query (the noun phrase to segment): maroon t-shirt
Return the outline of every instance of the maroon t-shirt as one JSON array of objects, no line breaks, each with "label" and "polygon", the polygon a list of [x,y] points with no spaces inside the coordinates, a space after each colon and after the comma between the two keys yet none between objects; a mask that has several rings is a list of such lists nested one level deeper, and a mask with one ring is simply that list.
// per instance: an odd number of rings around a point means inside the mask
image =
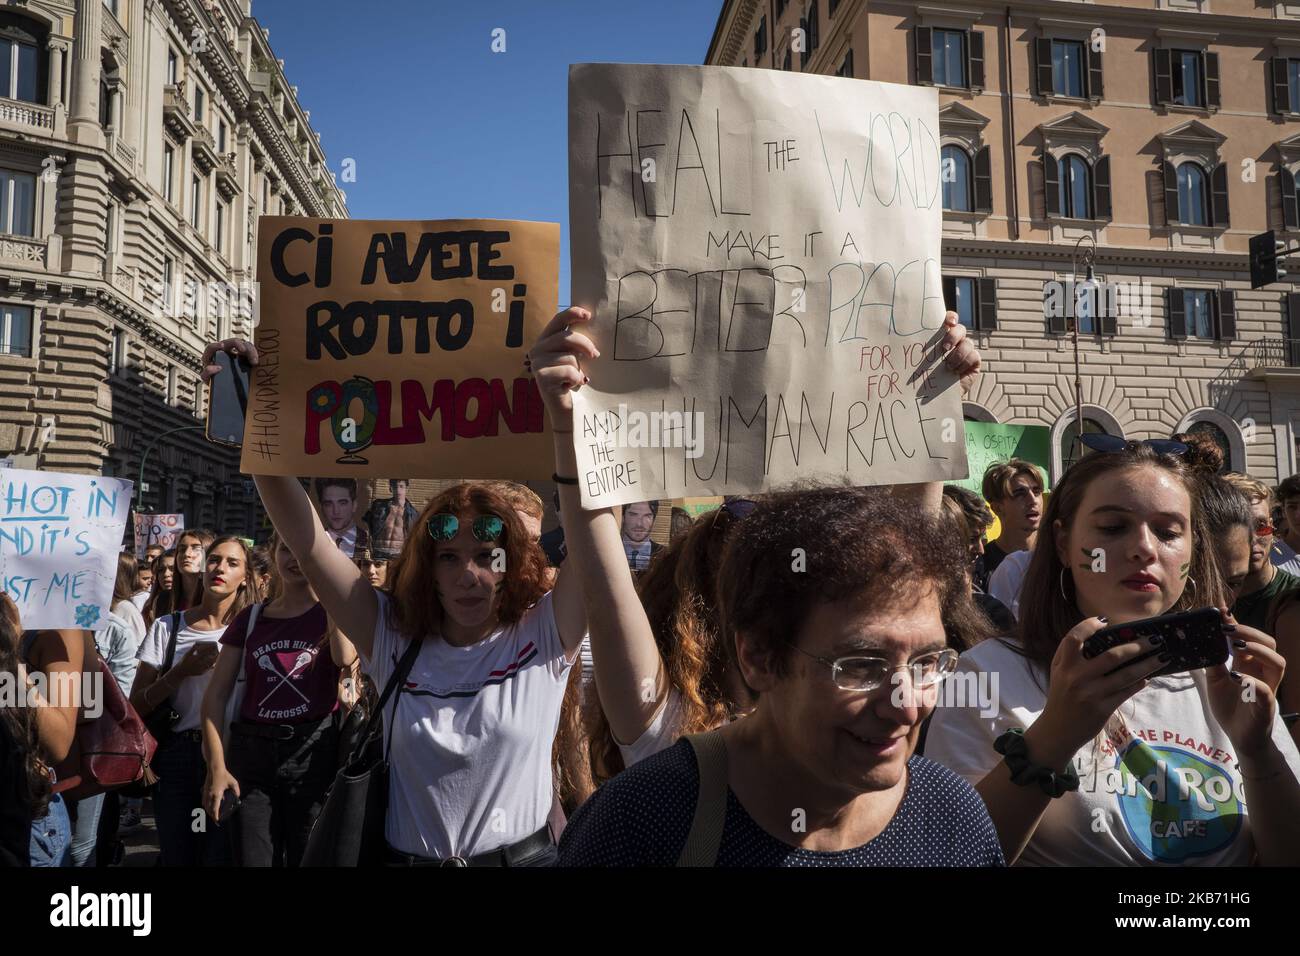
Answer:
[{"label": "maroon t-shirt", "polygon": [[244,648],[245,691],[239,719],[248,723],[295,724],[321,720],[336,709],[340,668],[333,663],[326,636],[328,624],[326,614],[319,602],[302,615],[291,618],[271,618],[263,607],[245,647],[250,609],[239,612],[219,641],[224,645]]}]

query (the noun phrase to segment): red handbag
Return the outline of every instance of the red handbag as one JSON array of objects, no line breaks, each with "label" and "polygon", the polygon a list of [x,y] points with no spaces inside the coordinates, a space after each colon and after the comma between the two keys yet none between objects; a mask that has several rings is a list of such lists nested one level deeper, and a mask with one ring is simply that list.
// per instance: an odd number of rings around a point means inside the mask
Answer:
[{"label": "red handbag", "polygon": [[96,719],[78,725],[72,751],[60,767],[55,792],[64,793],[66,799],[81,799],[137,782],[152,782],[153,775],[148,768],[158,745],[100,656],[96,655],[103,688],[103,709]]}]

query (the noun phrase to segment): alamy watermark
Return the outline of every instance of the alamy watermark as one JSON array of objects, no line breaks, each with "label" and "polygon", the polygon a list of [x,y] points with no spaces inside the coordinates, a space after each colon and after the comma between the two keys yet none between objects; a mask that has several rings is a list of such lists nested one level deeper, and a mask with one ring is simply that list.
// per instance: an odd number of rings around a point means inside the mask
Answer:
[{"label": "alamy watermark", "polygon": [[86,718],[95,719],[103,713],[104,697],[103,673],[99,671],[91,672],[70,672],[62,671],[49,674],[39,671],[29,673],[29,682],[20,682],[18,675],[12,672],[0,672],[0,708],[51,706],[56,707],[79,706]]},{"label": "alamy watermark", "polygon": [[608,412],[608,439],[615,446],[637,448],[685,448],[687,458],[696,459],[703,456],[704,412],[650,411],[630,410],[626,404],[619,404],[617,412]]}]

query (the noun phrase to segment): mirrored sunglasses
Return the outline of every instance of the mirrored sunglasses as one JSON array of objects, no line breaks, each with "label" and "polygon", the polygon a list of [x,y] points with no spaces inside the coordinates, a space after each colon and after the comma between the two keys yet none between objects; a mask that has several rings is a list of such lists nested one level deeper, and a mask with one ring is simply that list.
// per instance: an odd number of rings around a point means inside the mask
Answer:
[{"label": "mirrored sunglasses", "polygon": [[1181,456],[1187,452],[1188,447],[1185,443],[1166,439],[1153,439],[1138,441],[1131,441],[1122,437],[1098,433],[1087,433],[1077,437],[1084,446],[1095,451],[1112,453],[1126,451],[1132,445],[1146,445],[1158,454],[1167,454]]},{"label": "mirrored sunglasses", "polygon": [[[428,528],[430,536],[436,541],[448,541],[454,539],[459,532],[460,522],[455,514],[436,514],[429,519]],[[495,515],[480,515],[475,518],[472,525],[473,536],[479,541],[484,542],[496,540],[501,536],[504,528],[504,520]]]}]

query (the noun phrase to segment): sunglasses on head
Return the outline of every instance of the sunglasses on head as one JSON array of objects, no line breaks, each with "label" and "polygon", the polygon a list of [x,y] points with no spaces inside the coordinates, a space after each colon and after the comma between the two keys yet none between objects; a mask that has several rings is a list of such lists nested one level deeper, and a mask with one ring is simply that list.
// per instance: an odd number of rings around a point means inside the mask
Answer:
[{"label": "sunglasses on head", "polygon": [[743,498],[737,498],[723,503],[721,510],[725,511],[733,518],[740,519],[748,516],[757,507],[757,503],[751,499]]},{"label": "sunglasses on head", "polygon": [[[436,514],[429,519],[428,528],[430,536],[436,541],[449,541],[455,538],[460,528],[460,521],[455,514]],[[480,515],[474,519],[472,526],[473,535],[478,541],[485,542],[496,540],[501,536],[505,524],[500,517],[493,515]]]},{"label": "sunglasses on head", "polygon": [[1158,454],[1166,454],[1180,456],[1187,452],[1188,447],[1185,443],[1166,439],[1154,439],[1138,441],[1132,441],[1121,437],[1098,433],[1087,433],[1077,437],[1084,446],[1095,451],[1112,453],[1126,451],[1135,446],[1145,445]]}]

